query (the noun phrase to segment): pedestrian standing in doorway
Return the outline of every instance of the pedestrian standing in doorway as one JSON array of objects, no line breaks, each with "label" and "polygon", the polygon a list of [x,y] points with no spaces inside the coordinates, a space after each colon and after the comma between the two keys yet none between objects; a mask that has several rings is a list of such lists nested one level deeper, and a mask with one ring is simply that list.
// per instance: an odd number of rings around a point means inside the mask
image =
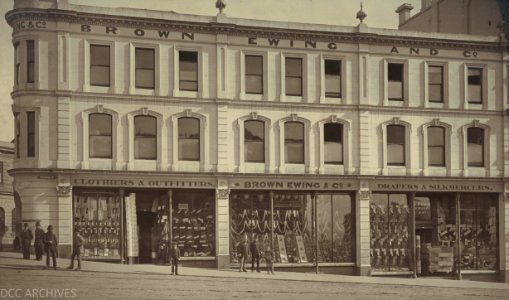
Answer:
[{"label": "pedestrian standing in doorway", "polygon": [[81,270],[81,254],[84,241],[84,237],[81,234],[79,229],[75,229],[74,233],[73,244],[73,251],[71,257],[71,261],[70,265],[67,269],[74,269],[74,261],[76,257],[78,264],[76,271],[77,270]]},{"label": "pedestrian standing in doorway", "polygon": [[24,223],[24,227],[22,232],[21,235],[21,244],[23,256],[23,259],[30,259],[30,254],[31,240],[33,239],[33,235],[30,229],[29,228],[28,223]]},{"label": "pedestrian standing in doorway", "polygon": [[247,235],[248,234],[244,235],[242,240],[239,245],[239,252],[238,252],[240,256],[239,262],[240,262],[239,272],[247,272],[246,268],[245,266],[248,254],[248,248]]},{"label": "pedestrian standing in doorway", "polygon": [[51,256],[53,263],[53,267],[56,271],[57,267],[56,260],[58,243],[56,235],[53,232],[53,226],[49,225],[46,232],[44,242],[45,240],[46,261],[46,265],[45,269],[49,268],[50,266],[50,256]]},{"label": "pedestrian standing in doorway", "polygon": [[177,244],[175,243],[174,243],[170,254],[172,267],[171,268],[171,275],[176,274],[174,275],[178,275],[178,266],[180,258],[180,251]]},{"label": "pedestrian standing in doorway", "polygon": [[250,248],[252,260],[252,272],[254,272],[254,265],[256,261],[256,268],[257,272],[260,272],[259,266],[260,262],[260,251],[258,247],[257,239],[256,234],[253,234],[253,236],[252,240],[250,244]]},{"label": "pedestrian standing in doorway", "polygon": [[41,225],[39,221],[37,221],[36,224],[35,235],[35,239],[34,243],[36,258],[39,262],[42,258],[44,250],[44,231],[41,227]]},{"label": "pedestrian standing in doorway", "polygon": [[265,250],[264,256],[265,258],[267,270],[267,274],[268,274],[272,273],[274,276],[274,254],[270,246],[267,246]]}]

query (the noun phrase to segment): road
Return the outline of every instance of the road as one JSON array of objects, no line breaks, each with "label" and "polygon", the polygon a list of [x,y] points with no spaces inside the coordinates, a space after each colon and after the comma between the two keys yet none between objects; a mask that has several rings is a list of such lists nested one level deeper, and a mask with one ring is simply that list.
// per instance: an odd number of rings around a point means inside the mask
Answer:
[{"label": "road", "polygon": [[6,298],[6,293],[10,290],[12,298],[16,298],[16,290],[19,296],[29,296],[34,299],[33,288],[40,298],[49,298],[46,291],[51,290],[55,298],[66,298],[62,293],[67,289],[67,298],[82,299],[233,299],[275,299],[279,300],[290,299],[294,300],[299,299],[409,299],[460,299],[464,300],[475,299],[509,299],[509,291],[501,289],[432,287],[362,283],[344,283],[282,280],[270,279],[272,275],[267,275],[267,279],[243,278],[204,277],[189,275],[174,276],[145,272],[72,271],[63,269],[55,270],[43,270],[41,266],[17,264],[14,260],[0,260],[0,291],[4,293],[2,299]]}]

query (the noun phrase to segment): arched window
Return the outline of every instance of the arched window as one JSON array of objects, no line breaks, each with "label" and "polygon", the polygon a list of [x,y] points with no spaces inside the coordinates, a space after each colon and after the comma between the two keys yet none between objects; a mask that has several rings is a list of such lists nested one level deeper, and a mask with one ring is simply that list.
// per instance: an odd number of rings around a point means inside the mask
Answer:
[{"label": "arched window", "polygon": [[471,127],[467,129],[467,140],[468,166],[480,167],[484,166],[484,129],[479,127]]},{"label": "arched window", "polygon": [[285,163],[295,163],[300,164],[304,163],[304,124],[300,122],[295,121],[291,121],[284,124],[285,128],[284,133],[285,137]]},{"label": "arched window", "polygon": [[89,115],[89,158],[112,158],[112,116],[108,114],[102,113],[93,113]]},{"label": "arched window", "polygon": [[401,125],[387,125],[387,165],[397,165],[404,166],[406,162],[405,159],[406,152],[405,151],[405,127]]},{"label": "arched window", "polygon": [[265,134],[264,129],[265,125],[263,121],[253,120],[247,120],[244,124],[244,156],[245,162],[265,162]]},{"label": "arched window", "polygon": [[200,120],[196,118],[190,117],[183,117],[178,119],[178,156],[179,160],[192,161],[200,161]]},{"label": "arched window", "polygon": [[134,159],[140,159],[153,160],[157,159],[157,121],[155,117],[151,116],[135,116],[134,119],[135,138],[134,145]]},{"label": "arched window", "polygon": [[343,164],[343,125],[336,123],[325,123],[324,126],[324,142],[323,140],[324,148],[324,164]]},{"label": "arched window", "polygon": [[445,166],[445,128],[440,126],[431,126],[427,128],[428,132],[428,166]]}]

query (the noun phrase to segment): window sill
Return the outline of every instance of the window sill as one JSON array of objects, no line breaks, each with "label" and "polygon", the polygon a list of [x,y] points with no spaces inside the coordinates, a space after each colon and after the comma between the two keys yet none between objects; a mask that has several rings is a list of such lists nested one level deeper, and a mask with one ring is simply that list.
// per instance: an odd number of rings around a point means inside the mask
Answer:
[{"label": "window sill", "polygon": [[264,101],[267,99],[267,95],[265,94],[253,94],[241,93],[240,98],[240,100],[255,101]]}]

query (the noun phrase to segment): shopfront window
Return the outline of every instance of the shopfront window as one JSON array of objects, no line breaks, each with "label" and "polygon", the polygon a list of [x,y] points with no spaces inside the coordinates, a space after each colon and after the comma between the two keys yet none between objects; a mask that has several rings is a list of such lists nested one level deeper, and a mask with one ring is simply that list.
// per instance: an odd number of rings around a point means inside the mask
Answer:
[{"label": "shopfront window", "polygon": [[157,157],[157,118],[150,116],[135,116],[134,119],[135,136],[134,145],[134,158],[137,159],[155,160]]},{"label": "shopfront window", "polygon": [[317,221],[318,243],[318,262],[331,262],[335,263],[342,262],[354,262],[355,236],[352,206],[352,199],[349,195],[327,194],[319,194],[317,197]]},{"label": "shopfront window", "polygon": [[86,258],[105,258],[120,259],[120,243],[121,239],[120,232],[120,224],[121,220],[120,209],[120,197],[114,193],[93,193],[81,192],[74,195],[73,204],[73,210],[74,228],[80,230],[85,240],[83,256]]},{"label": "shopfront window", "polygon": [[293,163],[300,164],[304,163],[304,123],[291,121],[284,124],[285,130],[284,129],[285,141],[285,163]]},{"label": "shopfront window", "polygon": [[245,142],[244,140],[245,162],[265,162],[265,147],[264,143],[265,137],[265,125],[263,121],[249,120],[245,121],[244,128],[244,136]]},{"label": "shopfront window", "polygon": [[406,194],[372,194],[370,202],[370,215],[371,249],[370,253],[372,269],[378,271],[410,271],[411,258],[409,234],[409,223],[410,217],[409,212],[409,208]]},{"label": "shopfront window", "polygon": [[183,257],[206,257],[215,256],[215,196],[214,192],[204,191],[194,191],[174,190],[172,198],[172,232],[173,242],[177,244]]}]

